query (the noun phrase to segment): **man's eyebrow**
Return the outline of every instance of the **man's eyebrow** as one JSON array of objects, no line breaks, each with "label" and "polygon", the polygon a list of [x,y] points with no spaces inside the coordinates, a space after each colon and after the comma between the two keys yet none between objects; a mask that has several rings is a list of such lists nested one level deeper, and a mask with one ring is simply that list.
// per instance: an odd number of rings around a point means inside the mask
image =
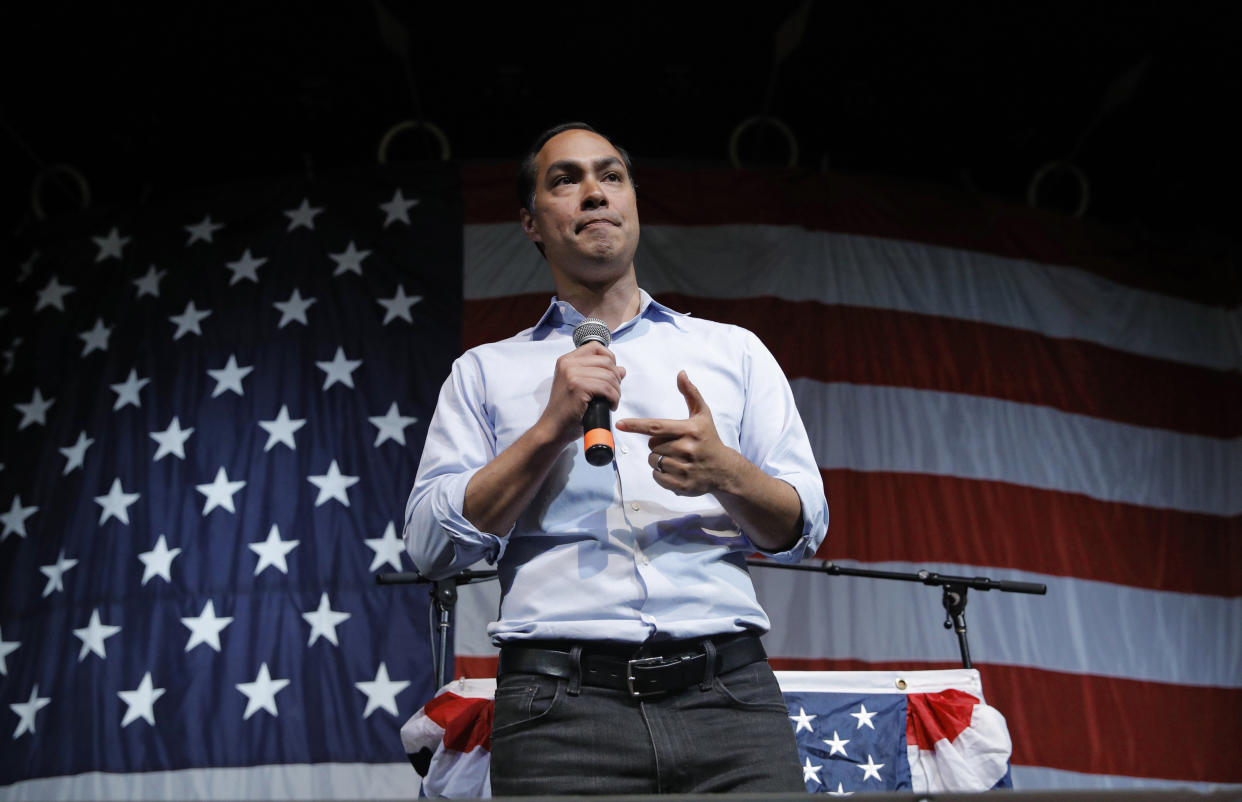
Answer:
[{"label": "man's eyebrow", "polygon": [[581,170],[578,162],[571,160],[559,160],[549,164],[544,175],[551,175],[560,172],[568,172],[573,173]]},{"label": "man's eyebrow", "polygon": [[622,163],[620,159],[614,156],[608,156],[596,160],[593,165],[597,171],[614,166],[622,166]]},{"label": "man's eyebrow", "polygon": [[[581,171],[581,162],[574,160],[565,159],[556,161],[548,165],[544,176],[549,176],[561,172],[575,174]],[[599,171],[616,166],[623,166],[622,160],[615,156],[606,156],[596,160],[591,164],[594,170]]]}]

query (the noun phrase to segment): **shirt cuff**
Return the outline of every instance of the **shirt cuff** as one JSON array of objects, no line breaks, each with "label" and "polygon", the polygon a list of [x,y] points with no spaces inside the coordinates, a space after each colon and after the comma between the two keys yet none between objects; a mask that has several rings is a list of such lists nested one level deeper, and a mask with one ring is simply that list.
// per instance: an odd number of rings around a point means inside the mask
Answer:
[{"label": "shirt cuff", "polygon": [[465,491],[470,481],[480,468],[475,468],[449,478],[440,497],[442,504],[440,509],[435,510],[435,516],[451,540],[456,546],[459,557],[472,556],[471,563],[482,559],[493,565],[503,554],[513,527],[502,535],[485,532],[475,527],[463,514]]},{"label": "shirt cuff", "polygon": [[809,481],[803,477],[791,474],[775,477],[791,485],[798,495],[802,511],[802,531],[800,537],[787,549],[775,552],[756,547],[751,543],[755,551],[777,562],[790,564],[800,562],[809,555],[814,555],[825,538],[828,520],[828,508],[823,493],[822,486],[819,482]]}]

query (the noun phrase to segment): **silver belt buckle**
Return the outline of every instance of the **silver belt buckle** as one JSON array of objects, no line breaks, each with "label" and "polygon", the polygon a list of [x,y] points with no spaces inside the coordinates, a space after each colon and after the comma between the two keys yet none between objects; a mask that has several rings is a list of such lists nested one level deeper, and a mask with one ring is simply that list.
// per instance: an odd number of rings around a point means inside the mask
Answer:
[{"label": "silver belt buckle", "polygon": [[651,667],[676,664],[681,662],[683,658],[679,657],[668,657],[655,656],[644,658],[632,659],[627,662],[627,668],[626,677],[628,693],[633,698],[641,698],[666,692],[663,690],[643,691],[635,688],[636,677],[634,673],[635,667]]}]

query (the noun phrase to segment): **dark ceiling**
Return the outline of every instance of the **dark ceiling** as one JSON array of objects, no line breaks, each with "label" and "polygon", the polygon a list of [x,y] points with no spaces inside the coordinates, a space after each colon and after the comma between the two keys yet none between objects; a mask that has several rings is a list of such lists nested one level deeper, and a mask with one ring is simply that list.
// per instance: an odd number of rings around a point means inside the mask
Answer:
[{"label": "dark ceiling", "polygon": [[[173,2],[118,5],[47,0],[6,10],[3,24],[5,75],[0,115],[3,222],[11,234],[29,223],[31,182],[47,164],[71,164],[89,180],[95,205],[143,203],[206,182],[372,163],[381,134],[398,121],[419,116],[444,129],[456,160],[514,159],[541,127],[568,119],[586,119],[614,137],[642,162],[727,165],[730,134],[741,121],[765,111],[783,120],[797,137],[801,167],[912,178],[1024,201],[1034,171],[1049,160],[1070,159],[1091,182],[1086,216],[1173,244],[1198,242],[1220,253],[1236,247],[1237,186],[1238,16],[1232,5],[1179,2],[976,3],[812,3],[803,32],[774,72],[774,33],[804,5],[794,0],[746,4],[731,12],[716,3],[513,4],[370,2]],[[783,139],[752,129],[740,142],[742,157],[752,164],[785,161]],[[1040,188],[1044,204],[1065,208],[1077,202],[1076,186],[1055,175]],[[424,158],[434,153],[430,140],[408,134],[393,142],[394,159]],[[43,198],[53,213],[73,200],[63,177],[45,182]]]}]

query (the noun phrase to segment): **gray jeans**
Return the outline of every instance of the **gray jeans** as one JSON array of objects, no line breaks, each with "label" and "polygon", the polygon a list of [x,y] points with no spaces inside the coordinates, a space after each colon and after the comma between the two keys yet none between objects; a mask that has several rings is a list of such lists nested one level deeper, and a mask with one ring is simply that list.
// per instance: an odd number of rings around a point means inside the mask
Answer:
[{"label": "gray jeans", "polygon": [[498,678],[492,741],[491,778],[493,796],[523,795],[754,792],[805,792],[792,725],[776,679],[766,661],[759,661],[679,691],[639,700],[632,699],[623,691],[580,685],[576,681],[531,674],[508,674]]}]

